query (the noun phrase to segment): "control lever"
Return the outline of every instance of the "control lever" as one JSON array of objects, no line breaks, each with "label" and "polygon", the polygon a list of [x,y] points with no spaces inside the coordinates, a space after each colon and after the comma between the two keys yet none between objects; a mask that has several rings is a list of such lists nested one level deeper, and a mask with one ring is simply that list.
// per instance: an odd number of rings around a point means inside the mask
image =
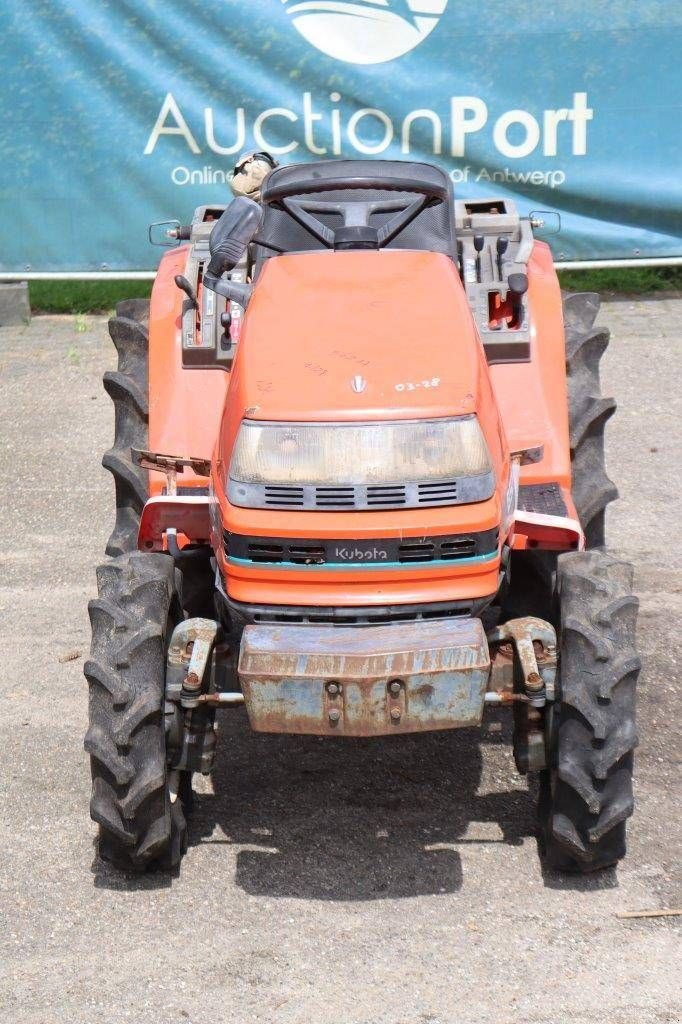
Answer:
[{"label": "control lever", "polygon": [[481,283],[481,259],[480,254],[485,246],[485,238],[481,235],[474,235],[473,240],[473,244],[477,255],[475,261],[477,282]]},{"label": "control lever", "polygon": [[232,343],[229,332],[231,326],[232,318],[229,312],[225,311],[220,316],[220,322],[223,329],[223,333],[220,338],[220,346],[223,351],[229,351],[231,347]]},{"label": "control lever", "polygon": [[502,258],[508,249],[509,239],[507,235],[500,235],[497,239],[496,245],[498,273],[501,281],[503,279],[502,270]]},{"label": "control lever", "polygon": [[191,304],[191,308],[197,309],[198,307],[196,296],[190,283],[187,278],[182,275],[176,275],[174,278],[175,283],[178,288],[186,294]]},{"label": "control lever", "polygon": [[515,273],[508,276],[508,287],[512,297],[513,321],[516,324],[521,325],[523,318],[523,308],[522,297],[527,292],[529,283],[526,273]]}]

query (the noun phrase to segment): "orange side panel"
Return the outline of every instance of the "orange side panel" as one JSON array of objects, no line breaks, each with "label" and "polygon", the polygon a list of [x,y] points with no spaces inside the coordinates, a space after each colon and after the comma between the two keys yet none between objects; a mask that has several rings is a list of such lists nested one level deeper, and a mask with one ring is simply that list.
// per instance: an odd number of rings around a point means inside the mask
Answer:
[{"label": "orange side panel", "polygon": [[[182,359],[180,315],[184,294],[175,286],[174,275],[183,273],[188,249],[184,246],[166,253],[161,261],[151,297],[149,339],[149,448],[155,452],[211,459],[216,441],[230,374],[220,369],[183,369]],[[160,473],[150,473],[150,493],[159,494],[166,478]],[[180,485],[206,484],[206,480],[186,471],[179,480]]]},{"label": "orange side panel", "polygon": [[570,490],[570,457],[563,320],[560,290],[549,247],[544,243],[536,242],[528,266],[529,289],[528,296],[532,321],[531,361],[527,363],[500,364],[490,367],[490,375],[508,442],[512,450],[537,444],[544,444],[544,457],[539,463],[521,467],[520,484],[556,481]]}]

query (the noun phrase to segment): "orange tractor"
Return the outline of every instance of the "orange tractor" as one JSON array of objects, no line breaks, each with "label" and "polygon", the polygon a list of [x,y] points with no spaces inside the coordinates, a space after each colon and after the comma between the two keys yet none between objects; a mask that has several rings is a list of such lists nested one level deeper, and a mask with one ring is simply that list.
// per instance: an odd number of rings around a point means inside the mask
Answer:
[{"label": "orange tractor", "polygon": [[594,327],[598,297],[572,294],[563,303],[549,250],[509,200],[454,200],[448,176],[436,167],[413,162],[356,160],[279,167],[266,176],[258,202],[242,194],[226,207],[199,207],[190,225],[172,229],[179,245],[162,258],[150,302],[122,302],[109,325],[120,363],[103,381],[115,404],[115,443],[103,458],[116,486],[116,523],[97,577],[99,595],[90,605],[93,650],[84,670],[90,685],[90,719],[85,744],[92,763],[92,817],[99,825],[99,854],[123,869],[176,868],[186,848],[192,772],[210,772],[216,747],[216,712],[244,705],[253,731],[351,737],[480,726],[487,705],[510,707],[517,770],[539,775],[539,841],[548,866],[587,873],[617,862],[625,853],[625,822],[631,812],[637,661],[631,567],[604,551],[604,514],[616,492],[604,469],[603,426],[616,406],[600,394],[598,364],[609,336]]}]

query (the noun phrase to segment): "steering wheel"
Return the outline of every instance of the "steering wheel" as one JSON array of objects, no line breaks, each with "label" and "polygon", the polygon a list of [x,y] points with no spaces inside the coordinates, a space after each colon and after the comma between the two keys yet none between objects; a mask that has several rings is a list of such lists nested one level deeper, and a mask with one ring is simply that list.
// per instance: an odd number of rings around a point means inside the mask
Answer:
[{"label": "steering wheel", "polygon": [[[448,197],[447,189],[443,185],[411,178],[392,178],[380,179],[356,176],[351,178],[317,178],[289,183],[276,184],[264,190],[263,199],[266,203],[283,209],[295,220],[328,248],[334,248],[336,232],[314,214],[334,212],[341,216],[343,228],[370,228],[369,220],[373,213],[395,211],[395,215],[377,229],[377,247],[384,246],[403,230],[425,207],[446,201]],[[416,199],[353,200],[335,202],[312,198],[300,199],[296,195],[353,189],[376,189],[417,193]]]}]

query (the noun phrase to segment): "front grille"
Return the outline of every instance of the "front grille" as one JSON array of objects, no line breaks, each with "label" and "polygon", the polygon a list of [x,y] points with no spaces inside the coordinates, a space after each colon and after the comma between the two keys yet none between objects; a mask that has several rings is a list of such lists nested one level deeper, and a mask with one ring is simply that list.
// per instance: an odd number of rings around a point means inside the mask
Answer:
[{"label": "front grille", "polygon": [[404,539],[396,538],[361,540],[344,539],[328,540],[304,540],[297,538],[277,538],[251,537],[233,533],[224,532],[224,550],[228,557],[255,564],[310,566],[328,565],[334,567],[366,565],[373,566],[453,561],[476,556],[490,556],[497,551],[498,531],[494,529],[465,535],[445,535]]},{"label": "front grille", "polygon": [[358,485],[280,485],[246,484],[230,479],[228,486],[228,497],[233,506],[249,508],[300,509],[312,511],[345,511],[352,510],[377,511],[404,508],[433,507],[478,502],[489,499],[494,492],[495,478],[492,471],[478,476],[439,481]]}]

